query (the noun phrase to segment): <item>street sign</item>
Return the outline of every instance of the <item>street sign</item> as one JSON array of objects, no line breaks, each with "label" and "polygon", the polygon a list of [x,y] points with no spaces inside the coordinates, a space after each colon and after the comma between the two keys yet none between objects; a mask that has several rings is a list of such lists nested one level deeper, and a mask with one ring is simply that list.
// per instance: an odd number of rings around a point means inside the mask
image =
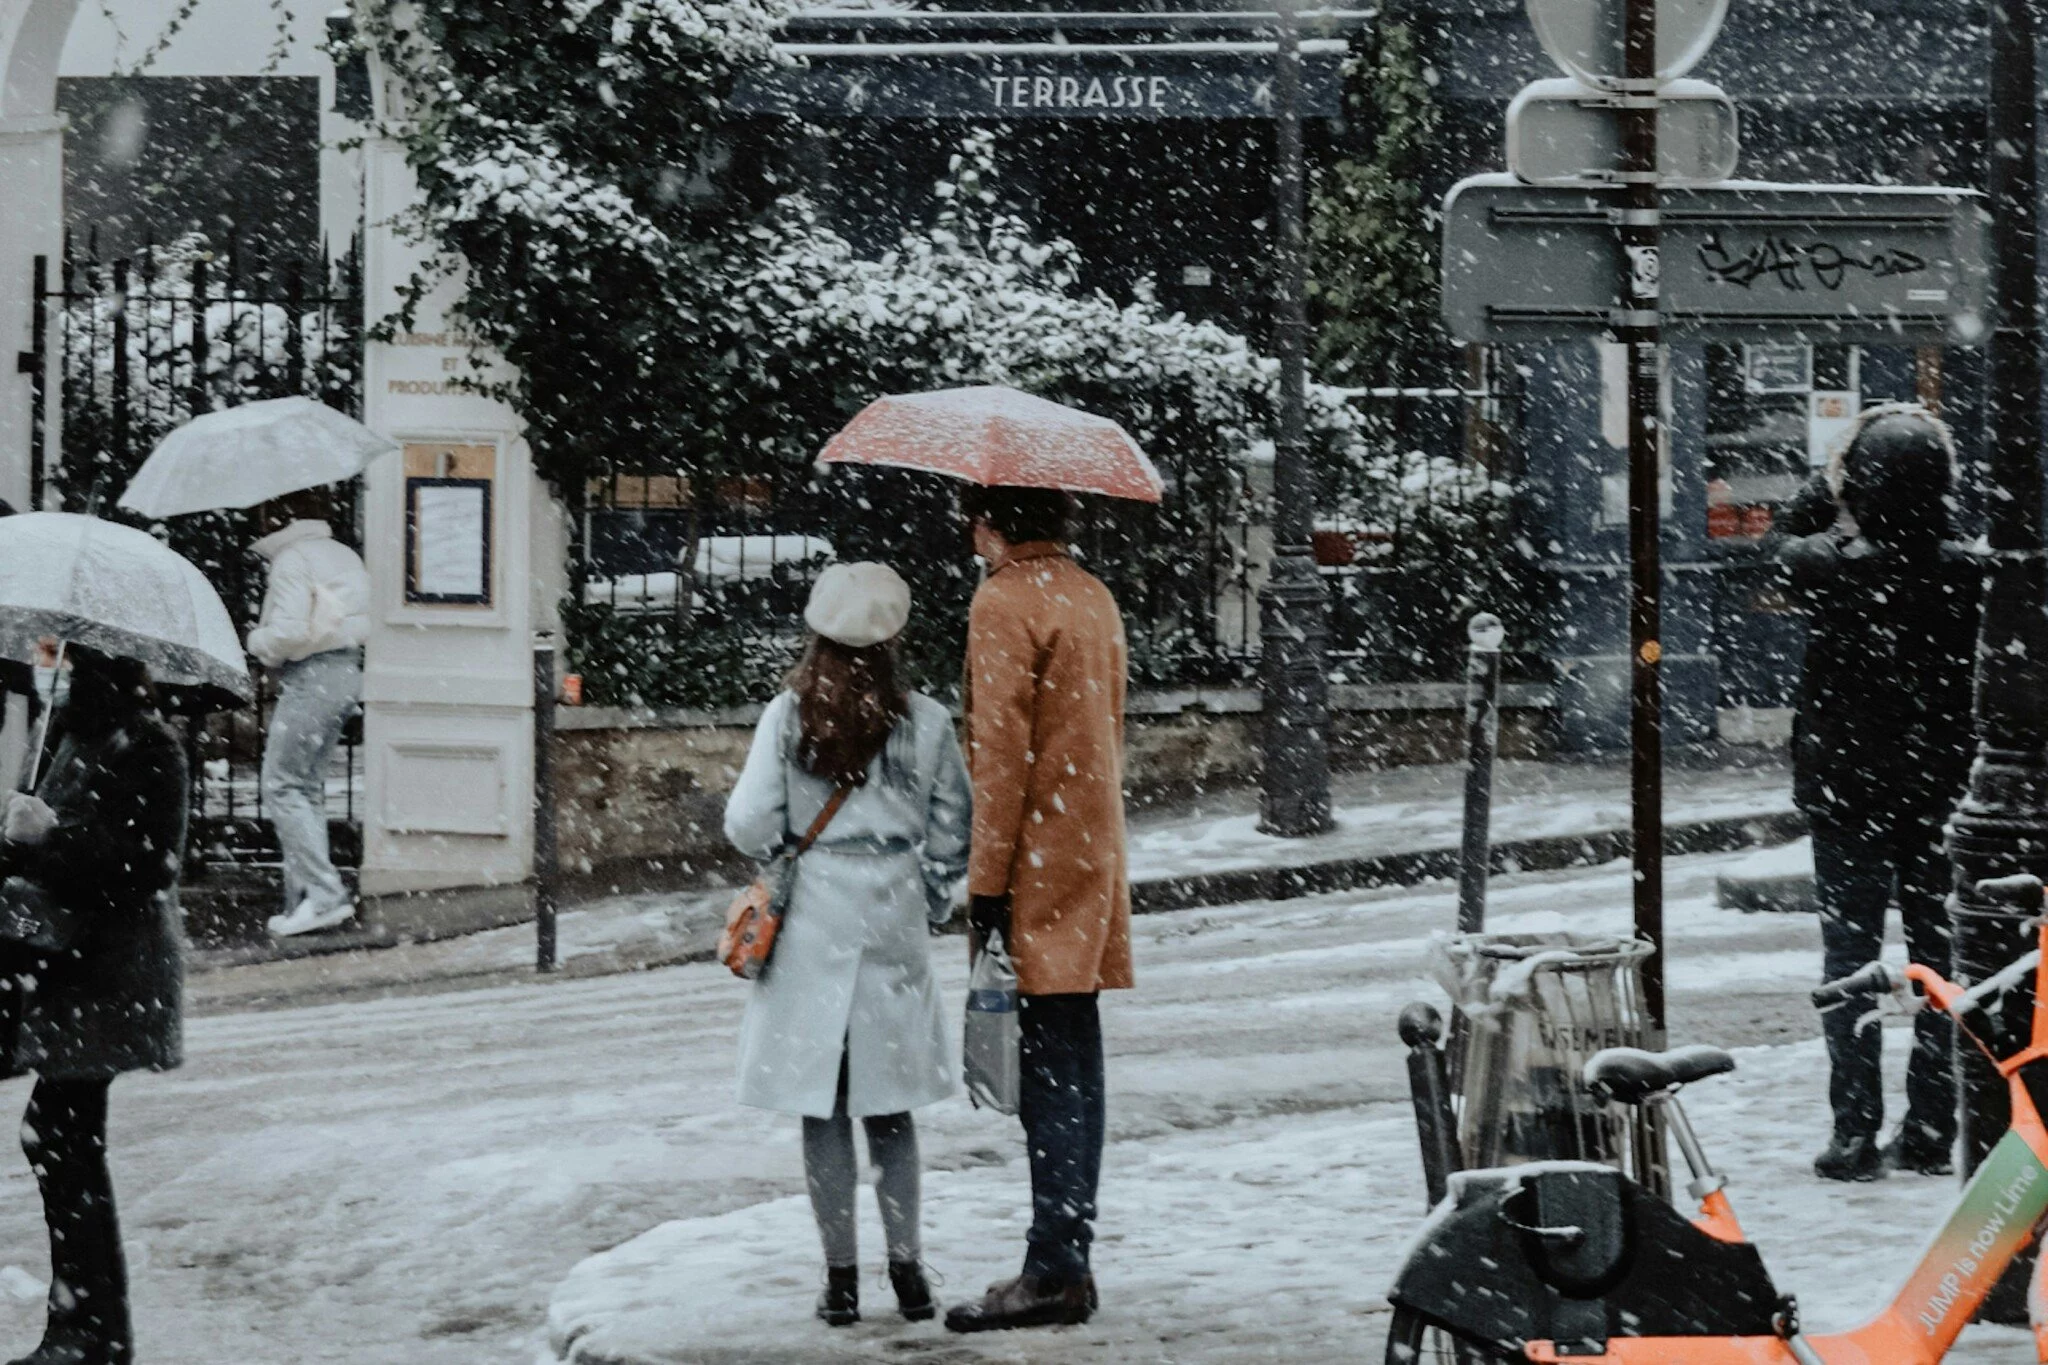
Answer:
[{"label": "street sign", "polygon": [[[1528,14],[1544,50],[1565,73],[1589,85],[1613,87],[1624,72],[1623,0],[1527,0]],[[1656,0],[1656,50],[1658,79],[1669,80],[1682,76],[1698,63],[1719,33],[1729,0]]]},{"label": "street sign", "polygon": [[[1721,185],[1671,190],[1662,202],[1661,314],[1670,337],[1726,340],[1803,340],[1869,344],[1978,344],[1987,330],[1986,218],[1981,194],[1955,188],[1796,185],[1733,181]],[[1445,199],[1442,308],[1452,334],[1467,342],[1505,342],[1601,335],[1612,327],[1624,280],[1616,234],[1620,190],[1530,186],[1505,175],[1483,175],[1459,183]]]},{"label": "street sign", "polygon": [[[1506,116],[1508,168],[1517,178],[1533,184],[1616,184],[1625,162],[1617,97],[1567,78],[1532,81],[1510,103]],[[1660,183],[1666,187],[1724,182],[1734,174],[1739,154],[1739,122],[1734,103],[1717,87],[1702,80],[1674,80],[1658,92],[1657,146]]]}]

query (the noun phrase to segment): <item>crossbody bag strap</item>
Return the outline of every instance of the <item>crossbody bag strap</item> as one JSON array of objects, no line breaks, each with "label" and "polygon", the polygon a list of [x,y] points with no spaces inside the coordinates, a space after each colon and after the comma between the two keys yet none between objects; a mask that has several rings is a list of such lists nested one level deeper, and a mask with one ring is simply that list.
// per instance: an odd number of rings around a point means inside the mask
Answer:
[{"label": "crossbody bag strap", "polygon": [[792,860],[802,855],[815,843],[855,789],[852,785],[838,787],[825,804],[807,831],[789,855]]}]

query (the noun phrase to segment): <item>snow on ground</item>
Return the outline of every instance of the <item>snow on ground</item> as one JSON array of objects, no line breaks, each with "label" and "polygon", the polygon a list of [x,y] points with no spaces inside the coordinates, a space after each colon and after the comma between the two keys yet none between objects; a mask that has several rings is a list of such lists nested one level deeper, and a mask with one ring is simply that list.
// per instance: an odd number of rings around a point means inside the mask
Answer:
[{"label": "snow on ground", "polygon": [[[949,1351],[946,1360],[1362,1361],[1379,1359],[1387,1317],[1384,1290],[1420,1215],[1413,1128],[1393,1105],[1276,1117],[1119,1144],[1106,1159],[1098,1264],[1106,1309],[1085,1328],[959,1341],[936,1324],[906,1325],[892,1311],[885,1281],[864,1285],[867,1319],[853,1331],[829,1330],[807,1317],[818,1287],[815,1269],[789,1253],[816,1238],[806,1200],[799,1194],[711,1217],[673,1221],[580,1265],[556,1294],[549,1313],[557,1360],[659,1362],[882,1359]],[[1819,1042],[1740,1050],[1737,1076],[1699,1087],[1690,1109],[1715,1157],[1737,1175],[1733,1198],[1783,1287],[1798,1294],[1811,1331],[1831,1331],[1860,1322],[1897,1286],[1924,1230],[1937,1226],[1955,1195],[1952,1181],[1900,1178],[1877,1187],[1822,1187],[1805,1168],[1826,1104],[1814,1077],[1825,1063]],[[1004,1165],[938,1173],[927,1184],[928,1254],[966,1290],[1011,1273],[1028,1219],[1028,1181],[1018,1160]],[[2032,1361],[2021,1332],[1975,1332],[1957,1362]],[[1907,1035],[1891,1029],[1889,1056],[1898,1085]],[[880,1236],[871,1191],[862,1201],[863,1233]]]},{"label": "snow on ground", "polygon": [[[1361,902],[1344,896],[1229,914],[1194,912],[1141,923],[1141,993],[1111,1005],[1113,1144],[1106,1158],[1098,1268],[1106,1310],[1085,1328],[964,1340],[895,1319],[884,1283],[869,1284],[869,1320],[848,1332],[823,1328],[808,1315],[818,1279],[808,1204],[800,1193],[705,1217],[674,1220],[578,1266],[552,1299],[549,1359],[594,1362],[831,1361],[935,1355],[950,1361],[1353,1361],[1378,1359],[1387,1317],[1383,1293],[1421,1210],[1415,1139],[1383,1037],[1396,1009],[1423,990],[1426,928],[1442,922],[1441,896],[1410,893]],[[1742,1049],[1739,1074],[1699,1086],[1693,1110],[1706,1141],[1735,1178],[1737,1203],[1779,1275],[1821,1330],[1853,1324],[1880,1302],[1954,1195],[1952,1182],[1912,1179],[1850,1189],[1815,1182],[1807,1165],[1827,1126],[1821,1044],[1811,1040]],[[1802,999],[1817,969],[1812,924],[1716,911],[1703,896],[1705,874],[1737,859],[1688,859],[1672,878],[1673,995],[1677,1037],[1732,1041],[1814,1031]],[[927,1254],[963,1295],[1013,1270],[1027,1217],[1028,1179],[1014,1134],[1002,1120],[979,1116],[997,1160],[937,1170],[927,1183]],[[1495,900],[1497,930],[1619,927],[1626,918],[1626,876],[1609,870],[1504,887]],[[1985,1364],[2031,1359],[2021,1334],[1984,1329],[1954,1359]],[[1200,1044],[1238,1030],[1263,1032],[1275,1050],[1255,1066]],[[1178,1093],[1231,1111],[1204,1121],[1145,1121]],[[1131,1031],[1179,1040],[1170,1058],[1133,1044]],[[862,1210],[870,1246],[880,1225],[870,1197]],[[1891,1030],[1890,1062],[1899,1070],[1906,1034]],[[1336,922],[1353,931],[1342,942],[1323,931]],[[1373,1077],[1362,1095],[1344,1081]]]},{"label": "snow on ground", "polygon": [[[1274,866],[1292,867],[1329,859],[1368,857],[1393,852],[1458,846],[1462,829],[1462,766],[1433,765],[1335,777],[1335,831],[1312,839],[1282,839],[1259,832],[1255,793],[1222,792],[1172,816],[1134,815],[1130,830],[1130,871],[1135,881]],[[1498,768],[1492,830],[1495,843],[1627,829],[1630,822],[1627,774],[1606,766],[1504,761]],[[1665,820],[1673,825],[1701,820],[1782,813],[1792,809],[1789,782],[1782,768],[1767,766],[1668,773]]]},{"label": "snow on ground", "polygon": [[[1428,937],[1454,917],[1453,890],[1438,886],[1144,916],[1136,925],[1140,988],[1107,1001],[1112,1104],[1101,1255],[1105,1315],[1085,1330],[955,1343],[887,1320],[831,1336],[809,1316],[819,1254],[803,1201],[796,1123],[731,1103],[732,1044],[745,990],[713,965],[194,1018],[185,1070],[115,1085],[111,1151],[136,1286],[141,1358],[152,1364],[528,1365],[550,1357],[548,1318],[590,1324],[581,1352],[648,1333],[654,1318],[609,1311],[631,1300],[662,1313],[658,1361],[793,1361],[889,1357],[1053,1361],[1377,1360],[1391,1258],[1422,1212],[1394,1012],[1429,986]],[[1674,1033],[1678,1040],[1786,1046],[1744,1056],[1744,1073],[1701,1085],[1696,1114],[1772,1264],[1823,1321],[1840,1319],[1894,1278],[1950,1186],[1905,1178],[1827,1198],[1803,1169],[1825,1128],[1814,1018],[1802,996],[1817,972],[1816,932],[1810,916],[1746,916],[1712,907],[1713,878],[1730,857],[1675,859],[1670,869]],[[1013,1268],[1026,1183],[1016,1124],[955,1101],[922,1112],[930,1254],[955,1297]],[[46,1275],[35,1188],[20,1162],[0,1160],[0,1359],[33,1343],[41,1313],[22,1279]],[[1626,913],[1625,867],[1516,878],[1497,887],[1496,928],[1611,927]],[[933,946],[953,1006],[965,983],[959,940]],[[2009,1336],[1957,1356],[1966,1365],[2015,1362]],[[0,1086],[0,1110],[26,1098],[19,1081]]]},{"label": "snow on ground", "polygon": [[1754,879],[1810,877],[1814,874],[1814,855],[1811,837],[1772,847],[1761,848],[1732,863],[1727,872],[1732,876]]}]

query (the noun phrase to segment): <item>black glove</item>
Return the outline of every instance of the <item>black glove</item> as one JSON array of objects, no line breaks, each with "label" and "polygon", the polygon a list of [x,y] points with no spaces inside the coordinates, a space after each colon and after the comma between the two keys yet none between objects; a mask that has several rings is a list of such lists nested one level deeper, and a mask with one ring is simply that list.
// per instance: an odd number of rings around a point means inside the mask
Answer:
[{"label": "black glove", "polygon": [[979,941],[986,942],[993,935],[1000,935],[1007,944],[1010,937],[1011,899],[1008,895],[991,896],[975,895],[970,897],[968,909],[968,925]]},{"label": "black glove", "polygon": [[1837,575],[1842,557],[1842,541],[1832,532],[1823,532],[1790,541],[1779,551],[1779,558],[1788,575],[1790,586],[1796,594],[1809,594],[1821,588]]}]

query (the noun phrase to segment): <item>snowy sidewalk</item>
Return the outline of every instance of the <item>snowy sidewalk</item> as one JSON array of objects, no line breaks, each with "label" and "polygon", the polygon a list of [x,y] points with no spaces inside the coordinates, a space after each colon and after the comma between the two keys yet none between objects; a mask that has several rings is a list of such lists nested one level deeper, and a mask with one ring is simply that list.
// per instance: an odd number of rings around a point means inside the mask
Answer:
[{"label": "snowy sidewalk", "polygon": [[[1422,1212],[1421,1179],[1392,1019],[1403,1002],[1426,994],[1427,934],[1449,921],[1450,893],[1432,889],[1183,912],[1140,921],[1140,990],[1110,1002],[1112,1108],[1096,1263],[1105,1307],[1085,1328],[961,1338],[898,1319],[875,1262],[880,1222],[870,1194],[862,1197],[866,1320],[850,1330],[826,1329],[810,1315],[818,1284],[816,1234],[801,1188],[664,1222],[575,1266],[552,1296],[543,1362],[561,1365],[670,1365],[753,1362],[805,1365],[897,1359],[1085,1365],[1130,1361],[1357,1365],[1380,1360],[1388,1317],[1384,1292]],[[1807,1165],[1828,1125],[1823,1054],[1807,993],[1819,963],[1812,917],[1743,915],[1714,907],[1711,885],[1738,857],[1676,859],[1668,884],[1674,1038],[1734,1045],[1741,1069],[1688,1091],[1688,1107],[1712,1157],[1730,1174],[1736,1207],[1783,1289],[1796,1293],[1813,1331],[1852,1326],[1886,1299],[1956,1196],[1954,1181],[1902,1177],[1856,1188],[1819,1183]],[[1028,1177],[1015,1122],[950,1103],[927,1112],[926,1248],[953,1302],[1014,1271],[1028,1214]],[[1516,879],[1497,888],[1492,927],[1505,931],[1622,928],[1627,919],[1628,870],[1623,866]],[[1951,1359],[1959,1365],[2015,1365],[2033,1359],[2024,1333],[1974,1328]],[[1911,1033],[1895,1026],[1885,1032],[1894,1097]],[[770,1143],[792,1157],[791,1125],[758,1115]]]},{"label": "snowy sidewalk", "polygon": [[[1292,897],[1340,889],[1416,884],[1454,873],[1462,815],[1462,769],[1455,764],[1339,774],[1333,782],[1337,829],[1315,839],[1283,840],[1257,832],[1257,791],[1239,788],[1133,814],[1130,823],[1131,872],[1137,909],[1148,912]],[[196,954],[190,992],[197,1009],[221,1009],[508,982],[532,974],[534,930],[529,922],[434,941],[408,942],[401,932],[349,950],[251,962],[247,952]],[[1614,765],[1507,762],[1499,767],[1494,810],[1495,857],[1505,867],[1547,868],[1597,863],[1620,854],[1628,824],[1627,771]],[[586,977],[701,960],[712,952],[729,889],[606,897],[567,911],[560,918],[564,975]],[[1780,765],[1668,773],[1667,821],[1679,849],[1708,852],[1790,833],[1789,777]]]},{"label": "snowy sidewalk", "polygon": [[[1429,936],[1455,922],[1455,888],[1437,884],[1142,916],[1133,927],[1139,987],[1105,1002],[1111,1102],[1102,1250],[1103,1318],[1083,1331],[961,1342],[891,1324],[885,1286],[863,1285],[880,1312],[853,1333],[830,1333],[809,1315],[820,1253],[804,1211],[798,1124],[732,1102],[733,1056],[746,992],[715,963],[537,981],[525,967],[531,930],[434,949],[502,953],[511,970],[483,990],[424,984],[307,1008],[209,1007],[187,1023],[187,1067],[114,1086],[110,1147],[135,1293],[141,1357],[154,1365],[470,1365],[557,1362],[572,1333],[583,1365],[618,1345],[620,1365],[898,1359],[973,1362],[1375,1365],[1391,1258],[1423,1210],[1395,1014],[1429,987]],[[1826,1127],[1810,990],[1820,961],[1815,917],[1717,910],[1713,884],[1738,855],[1674,857],[1667,868],[1673,1038],[1746,1048],[1742,1073],[1699,1085],[1696,1118],[1773,1270],[1827,1324],[1884,1294],[1925,1239],[1925,1220],[1952,1184],[1903,1179],[1825,1192],[1804,1168]],[[927,1250],[952,1300],[1013,1269],[1025,1161],[1016,1123],[953,1100],[918,1114],[929,1186]],[[20,1160],[1,1163],[0,1360],[28,1350],[42,1329],[43,1228],[32,1176]],[[1491,922],[1504,932],[1624,922],[1630,869],[1620,864],[1498,880]],[[2016,1336],[1972,1333],[1954,1365],[2015,1365],[2027,1356]],[[948,1015],[961,1009],[966,955],[957,939],[933,945]],[[570,920],[564,931],[593,963],[634,940]],[[0,1084],[0,1112],[19,1113],[28,1082]],[[195,993],[269,968],[199,976]],[[862,1229],[875,1272],[873,1207]]]},{"label": "snowy sidewalk", "polygon": [[[1170,909],[1420,881],[1454,873],[1463,819],[1463,765],[1441,764],[1337,774],[1332,781],[1334,831],[1311,839],[1283,839],[1258,832],[1258,791],[1234,788],[1171,809],[1136,813],[1130,820],[1131,876],[1139,909]],[[1507,761],[1496,768],[1491,830],[1497,866],[1507,869],[1595,864],[1620,854],[1630,823],[1627,767],[1619,764]],[[1749,766],[1667,770],[1664,790],[1667,837],[1677,851],[1718,851],[1753,841],[1765,831],[1783,837],[1796,825],[1789,770],[1776,761]]]},{"label": "snowy sidewalk", "polygon": [[[672,1221],[579,1265],[556,1293],[549,1313],[554,1362],[654,1365],[773,1361],[788,1365],[936,1358],[951,1362],[1278,1361],[1362,1365],[1380,1360],[1389,1312],[1384,1293],[1422,1216],[1413,1124],[1396,1104],[1367,1109],[1267,1118],[1118,1148],[1106,1161],[1097,1263],[1105,1308],[1086,1327],[961,1338],[935,1323],[906,1325],[873,1266],[863,1283],[864,1322],[847,1330],[826,1329],[809,1315],[819,1287],[808,1199],[798,1194],[709,1217]],[[1714,1157],[1732,1172],[1735,1207],[1783,1289],[1796,1293],[1809,1331],[1834,1331],[1859,1323],[1891,1296],[1927,1231],[1939,1226],[1956,1199],[1954,1181],[1901,1177],[1868,1187],[1821,1186],[1806,1168],[1815,1137],[1828,1127],[1819,1041],[1737,1050],[1739,1071],[1688,1093],[1688,1109]],[[949,1276],[948,1301],[971,1297],[983,1283],[1013,1275],[1029,1218],[1029,1184],[1022,1162],[929,1174],[925,1199],[928,1244]],[[1951,1358],[1960,1365],[2014,1365],[2034,1359],[2023,1332],[1977,1328]],[[863,1234],[878,1240],[880,1219],[870,1192],[862,1196]],[[1887,1029],[1888,1060],[1902,1073],[1906,1033]]]}]

